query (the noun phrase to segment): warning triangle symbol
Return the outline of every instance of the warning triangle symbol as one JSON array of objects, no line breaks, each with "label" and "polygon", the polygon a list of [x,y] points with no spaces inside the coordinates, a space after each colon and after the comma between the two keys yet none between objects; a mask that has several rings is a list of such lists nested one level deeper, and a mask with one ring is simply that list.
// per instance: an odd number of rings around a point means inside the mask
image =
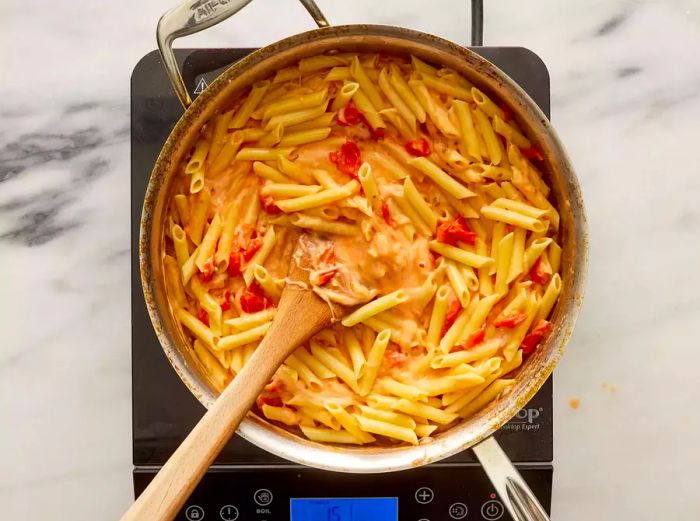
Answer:
[{"label": "warning triangle symbol", "polygon": [[203,76],[198,83],[194,91],[195,94],[201,94],[207,87],[208,86]]}]

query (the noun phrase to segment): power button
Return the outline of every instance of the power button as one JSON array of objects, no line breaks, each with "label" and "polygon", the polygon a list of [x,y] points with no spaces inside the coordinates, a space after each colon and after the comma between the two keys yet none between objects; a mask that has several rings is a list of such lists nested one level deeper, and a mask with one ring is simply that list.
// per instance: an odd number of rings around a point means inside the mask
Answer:
[{"label": "power button", "polygon": [[483,518],[488,521],[495,521],[499,519],[503,516],[504,512],[504,506],[500,501],[496,500],[491,500],[486,502],[482,505],[481,512]]}]

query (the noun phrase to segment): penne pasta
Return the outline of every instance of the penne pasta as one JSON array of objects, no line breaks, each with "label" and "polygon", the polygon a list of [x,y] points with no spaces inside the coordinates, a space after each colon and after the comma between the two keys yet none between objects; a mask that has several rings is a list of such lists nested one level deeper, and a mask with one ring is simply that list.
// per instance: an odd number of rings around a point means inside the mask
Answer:
[{"label": "penne pasta", "polygon": [[419,80],[410,80],[408,84],[413,93],[426,113],[442,134],[449,138],[458,138],[460,135],[459,130],[449,117],[447,111],[437,103],[424,83]]},{"label": "penne pasta", "polygon": [[360,426],[363,431],[369,432],[417,445],[418,441],[414,430],[391,423],[379,420],[362,415],[354,415]]},{"label": "penne pasta", "polygon": [[[523,271],[529,272],[532,267],[540,256],[550,244],[554,244],[551,238],[539,238],[532,241],[525,251],[523,263]],[[554,273],[558,272],[559,265],[555,268],[553,264],[552,267]],[[550,256],[550,264],[551,262],[551,254]]]},{"label": "penne pasta", "polygon": [[415,71],[426,75],[437,76],[439,71],[434,67],[426,63],[415,56],[411,55],[411,63]]},{"label": "penne pasta", "polygon": [[197,141],[191,157],[185,168],[185,173],[190,175],[203,169],[211,144],[208,140],[201,138]]},{"label": "penne pasta", "polygon": [[305,348],[301,347],[294,352],[295,356],[309,368],[317,378],[322,380],[332,378],[336,376],[334,372],[329,369],[307,351]]},{"label": "penne pasta", "polygon": [[[562,291],[562,249],[559,212],[548,199],[551,190],[539,161],[527,159],[540,145],[504,112],[505,108],[452,69],[394,55],[332,51],[293,62],[231,97],[224,112],[208,115],[189,149],[180,152],[170,198],[163,207],[162,265],[153,274],[161,278],[180,335],[192,351],[193,362],[212,388],[222,391],[251,359],[272,324],[285,287],[310,289],[330,304],[348,306],[344,316],[297,347],[276,372],[253,411],[267,421],[319,443],[395,445],[425,443],[463,419],[476,415],[528,374],[518,372],[524,357],[546,342],[552,326],[548,320]],[[308,281],[291,280],[287,274],[301,235],[310,266]]]},{"label": "penne pasta", "polygon": [[344,223],[330,221],[323,218],[297,213],[293,213],[289,217],[291,224],[300,228],[337,235],[352,236],[356,236],[359,232],[357,226]]},{"label": "penne pasta", "polygon": [[432,241],[428,244],[431,250],[447,258],[471,267],[478,268],[488,266],[494,263],[494,259],[476,254],[464,249],[448,245],[436,241]]},{"label": "penne pasta", "polygon": [[357,106],[357,107],[363,114],[370,126],[375,130],[381,128],[385,128],[386,126],[381,116],[378,111],[364,91],[357,89],[351,98]]},{"label": "penne pasta", "polygon": [[236,161],[267,161],[278,160],[279,158],[288,156],[294,148],[289,147],[273,148],[264,148],[246,147],[239,150],[235,157]]},{"label": "penne pasta", "polygon": [[295,111],[276,115],[269,119],[264,128],[269,131],[278,125],[285,127],[293,126],[316,118],[322,116],[326,111],[328,103],[325,102],[316,106]]},{"label": "penne pasta", "polygon": [[[454,262],[448,261],[445,263],[446,267],[446,273],[451,286],[461,305],[464,309],[468,306],[471,297],[465,276],[459,267]],[[468,268],[466,265],[464,268]]]},{"label": "penne pasta", "polygon": [[329,135],[331,131],[331,127],[322,127],[318,128],[303,130],[285,135],[278,144],[282,147],[298,146],[326,139]]},{"label": "penne pasta", "polygon": [[499,339],[491,339],[477,346],[467,350],[445,353],[438,353],[431,359],[430,366],[434,369],[450,368],[461,364],[465,364],[495,355],[498,350],[502,347],[502,341]]},{"label": "penne pasta", "polygon": [[530,148],[533,143],[517,130],[503,120],[498,114],[493,114],[493,125],[494,131],[504,137],[504,138],[520,148]]},{"label": "penne pasta", "polygon": [[362,306],[342,319],[341,323],[346,327],[350,327],[360,323],[371,317],[407,301],[409,297],[407,292],[402,290],[398,290],[378,298]]},{"label": "penne pasta", "polygon": [[218,214],[216,214],[209,225],[203,239],[202,239],[195,262],[196,265],[201,272],[211,271],[213,268],[213,258],[219,237],[220,237],[223,225],[222,221]]},{"label": "penne pasta", "polygon": [[412,132],[416,132],[416,117],[411,109],[401,97],[396,90],[391,84],[389,77],[389,71],[388,67],[384,67],[380,73],[378,79],[379,86],[382,92],[404,120]]},{"label": "penne pasta", "polygon": [[277,166],[280,171],[289,178],[302,184],[311,184],[312,180],[310,175],[304,171],[302,167],[283,156],[277,157]]},{"label": "penne pasta", "polygon": [[301,420],[297,413],[289,408],[273,406],[264,403],[261,408],[264,416],[268,419],[280,422],[286,425],[298,425]]},{"label": "penne pasta", "polygon": [[372,390],[387,346],[391,335],[390,330],[385,329],[377,335],[369,352],[365,366],[365,371],[359,382],[359,394],[366,397]]},{"label": "penne pasta", "polygon": [[358,182],[353,180],[342,186],[327,189],[317,193],[290,199],[284,201],[280,201],[277,205],[283,212],[287,213],[296,212],[332,203],[351,196],[359,190],[360,186]]},{"label": "penne pasta", "polygon": [[481,208],[481,212],[484,216],[496,221],[502,222],[523,228],[538,233],[543,233],[546,229],[546,224],[538,219],[521,214],[513,211],[490,205]]},{"label": "penne pasta", "polygon": [[274,228],[274,226],[270,226],[267,230],[263,238],[261,247],[254,255],[248,263],[243,273],[243,278],[247,286],[251,285],[254,275],[254,270],[257,265],[263,265],[268,256],[275,244],[277,239]]},{"label": "penne pasta", "polygon": [[269,88],[271,83],[269,80],[264,80],[254,84],[248,96],[228,124],[228,129],[239,129],[244,127],[251,115],[262,99]]},{"label": "penne pasta", "polygon": [[426,339],[426,343],[428,347],[436,348],[439,342],[448,309],[450,296],[450,289],[446,284],[437,289],[430,319],[429,326]]},{"label": "penne pasta", "polygon": [[462,199],[473,196],[474,193],[450,176],[438,166],[426,158],[420,157],[411,160],[407,163],[423,173],[448,193],[457,199]]},{"label": "penne pasta", "polygon": [[300,429],[307,438],[313,441],[323,443],[354,444],[358,445],[362,444],[359,440],[347,431],[337,431],[332,429],[320,428],[302,425],[300,425]]},{"label": "penne pasta", "polygon": [[271,322],[274,317],[275,311],[274,309],[267,309],[259,312],[242,315],[241,316],[225,320],[224,323],[234,329],[240,331],[244,331],[265,323]]},{"label": "penne pasta", "polygon": [[263,115],[263,120],[268,120],[275,116],[322,105],[328,94],[327,88],[310,94],[297,96],[272,103],[265,108]]},{"label": "penne pasta", "polygon": [[207,346],[213,349],[216,347],[216,340],[211,330],[194,316],[184,309],[180,308],[176,310],[177,317],[181,324],[189,330],[194,336],[200,340]]},{"label": "penne pasta", "polygon": [[525,250],[526,230],[521,228],[516,228],[513,232],[513,240],[512,253],[507,278],[507,283],[509,284],[519,276],[524,270],[524,256]]},{"label": "penne pasta", "polygon": [[365,93],[375,110],[380,110],[386,108],[386,105],[379,91],[372,80],[368,76],[358,57],[353,57],[353,58],[350,64],[350,73],[359,85],[361,90]]},{"label": "penne pasta", "polygon": [[312,343],[311,346],[311,351],[313,355],[317,359],[351,388],[355,392],[360,392],[356,378],[351,368],[333,356],[323,347],[318,344]]},{"label": "penne pasta", "polygon": [[503,158],[503,153],[501,146],[488,118],[484,112],[478,108],[472,110],[473,120],[486,146],[487,155],[492,165],[500,165]]},{"label": "penne pasta", "polygon": [[326,402],[324,406],[333,416],[341,426],[356,438],[362,443],[369,443],[375,441],[375,438],[362,428],[356,416],[350,414],[341,405],[331,402]]},{"label": "penne pasta", "polygon": [[208,190],[204,190],[198,193],[195,205],[192,212],[191,220],[185,228],[188,235],[194,244],[198,246],[201,241],[210,207],[210,202],[211,198]]},{"label": "penne pasta", "polygon": [[471,89],[472,98],[481,111],[490,117],[498,117],[502,120],[505,120],[504,110],[499,107],[479,89],[473,86]]},{"label": "penne pasta", "polygon": [[459,100],[472,101],[473,97],[470,89],[457,85],[452,84],[445,80],[444,77],[439,77],[428,74],[420,74],[419,78],[427,87],[440,93],[448,95]]},{"label": "penne pasta", "polygon": [[293,67],[288,67],[278,70],[273,80],[273,84],[297,80],[300,74],[298,66],[291,66]]},{"label": "penne pasta", "polygon": [[331,106],[331,110],[338,111],[345,107],[349,102],[356,94],[359,90],[360,86],[359,83],[353,82],[346,82],[339,90],[333,101]]},{"label": "penne pasta", "polygon": [[459,411],[459,415],[463,417],[468,417],[484,407],[502,393],[509,387],[513,385],[514,380],[499,379],[490,384],[477,398],[473,400],[461,410]]},{"label": "penne pasta", "polygon": [[403,190],[403,196],[418,214],[423,221],[429,226],[431,236],[435,232],[437,225],[437,217],[422,195],[418,191],[410,177],[404,179]]},{"label": "penne pasta", "polygon": [[544,320],[548,317],[561,291],[562,287],[561,276],[556,272],[552,277],[542,297],[537,314],[534,321]]},{"label": "penne pasta", "polygon": [[278,299],[281,295],[284,284],[284,282],[278,283],[278,281],[274,280],[267,270],[259,264],[254,266],[253,273],[254,278],[262,289],[265,294],[274,298]]},{"label": "penne pasta", "polygon": [[347,65],[347,60],[340,56],[320,55],[301,59],[299,62],[298,69],[300,73],[306,73],[341,65]]},{"label": "penne pasta", "polygon": [[354,375],[356,379],[359,379],[363,372],[366,360],[363,350],[355,334],[351,328],[345,328],[343,337],[345,345],[349,353],[353,368]]},{"label": "penne pasta", "polygon": [[201,362],[214,384],[218,391],[222,391],[231,379],[225,367],[223,367],[216,357],[208,350],[204,343],[199,340],[195,340],[193,347],[197,358]]},{"label": "penne pasta", "polygon": [[231,133],[225,142],[222,149],[213,162],[211,166],[211,174],[215,175],[221,172],[228,167],[242,145],[243,143],[243,134],[239,131]]},{"label": "penne pasta", "polygon": [[324,81],[328,82],[333,81],[346,81],[352,78],[349,67],[345,66],[338,66],[332,68],[324,78]]}]

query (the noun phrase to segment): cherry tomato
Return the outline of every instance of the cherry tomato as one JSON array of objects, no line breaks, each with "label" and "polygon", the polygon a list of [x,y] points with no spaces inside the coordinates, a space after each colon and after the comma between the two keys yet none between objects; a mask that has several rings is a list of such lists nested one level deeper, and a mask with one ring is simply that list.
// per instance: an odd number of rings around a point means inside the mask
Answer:
[{"label": "cherry tomato", "polygon": [[503,121],[506,122],[513,118],[510,110],[505,104],[501,103],[497,106],[503,111]]},{"label": "cherry tomato", "polygon": [[198,312],[197,317],[198,318],[200,322],[204,323],[208,328],[209,324],[209,318],[207,313],[205,310],[200,308]]},{"label": "cherry tomato", "polygon": [[480,329],[472,333],[462,345],[460,346],[464,349],[468,349],[473,347],[483,342],[485,335],[485,324]]},{"label": "cherry tomato", "polygon": [[453,221],[445,221],[438,226],[436,236],[438,241],[454,246],[458,246],[458,242],[463,242],[471,245],[475,244],[477,235],[471,230],[467,221],[464,217],[459,216]]},{"label": "cherry tomato", "polygon": [[269,303],[262,289],[257,282],[253,282],[244,292],[241,296],[240,301],[241,309],[247,313],[252,313],[260,311],[266,308]]},{"label": "cherry tomato", "polygon": [[337,117],[338,124],[342,126],[353,126],[358,125],[365,122],[364,116],[355,105],[352,100],[347,104],[347,105],[339,110]]},{"label": "cherry tomato", "polygon": [[420,138],[407,141],[404,146],[408,153],[413,156],[420,157],[426,157],[430,155],[431,151],[430,146],[427,140],[423,138]]},{"label": "cherry tomato", "polygon": [[325,285],[327,282],[331,280],[337,271],[337,268],[333,268],[326,270],[320,274],[319,275],[318,280],[318,284],[321,286]]},{"label": "cherry tomato", "polygon": [[381,210],[382,216],[385,222],[390,226],[394,227],[395,223],[393,219],[388,206],[386,202],[382,202]]},{"label": "cherry tomato", "polygon": [[529,159],[535,159],[539,161],[543,161],[544,159],[540,150],[536,146],[532,146],[527,148],[521,148],[520,150],[523,155],[524,156]]},{"label": "cherry tomato", "polygon": [[355,178],[357,177],[357,172],[362,162],[360,150],[356,143],[348,141],[342,145],[339,151],[334,151],[329,153],[329,158],[331,162],[335,164],[339,171],[340,171]]},{"label": "cherry tomato", "polygon": [[228,266],[228,272],[229,276],[234,277],[241,275],[241,270],[242,256],[240,248],[238,246],[234,246],[231,253]]},{"label": "cherry tomato", "polygon": [[548,283],[551,277],[551,270],[546,268],[548,267],[542,262],[542,257],[539,257],[532,267],[529,273],[531,280],[539,284],[544,285]]},{"label": "cherry tomato", "polygon": [[498,328],[510,328],[514,327],[522,322],[527,318],[527,314],[523,312],[518,312],[516,311],[503,316],[498,317],[494,320],[493,325]]},{"label": "cherry tomato", "polygon": [[446,315],[442,333],[443,334],[453,325],[462,309],[461,303],[457,300],[453,300],[448,310]]},{"label": "cherry tomato", "polygon": [[262,238],[258,237],[257,238],[251,239],[246,246],[242,254],[243,258],[246,262],[251,260],[252,258],[262,246]]},{"label": "cherry tomato", "polygon": [[523,354],[530,354],[535,351],[535,350],[545,335],[551,330],[552,324],[548,320],[541,319],[528,335],[523,340],[521,347],[523,350]]},{"label": "cherry tomato", "polygon": [[229,299],[230,295],[229,291],[227,290],[226,290],[222,301],[220,304],[222,311],[226,311],[230,309],[231,308],[231,304]]},{"label": "cherry tomato", "polygon": [[259,197],[262,209],[268,214],[277,215],[281,213],[281,209],[277,205],[275,201],[272,197],[268,196],[264,196],[260,195]]}]

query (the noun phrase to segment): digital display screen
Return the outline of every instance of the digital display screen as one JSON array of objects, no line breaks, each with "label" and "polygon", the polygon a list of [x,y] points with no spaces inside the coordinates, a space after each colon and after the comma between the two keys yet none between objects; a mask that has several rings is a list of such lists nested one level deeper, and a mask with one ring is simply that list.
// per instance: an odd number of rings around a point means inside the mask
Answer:
[{"label": "digital display screen", "polygon": [[398,498],[384,497],[386,498],[291,498],[291,521],[398,521]]}]

